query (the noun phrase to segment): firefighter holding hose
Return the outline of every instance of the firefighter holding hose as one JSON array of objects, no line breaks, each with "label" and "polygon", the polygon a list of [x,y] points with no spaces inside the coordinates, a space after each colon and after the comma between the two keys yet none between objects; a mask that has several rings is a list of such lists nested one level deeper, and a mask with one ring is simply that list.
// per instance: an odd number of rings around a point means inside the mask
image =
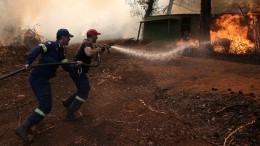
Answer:
[{"label": "firefighter holding hose", "polygon": [[[48,66],[33,68],[30,74],[29,78],[29,82],[38,102],[38,107],[29,115],[27,119],[18,126],[15,130],[16,132],[24,141],[29,142],[28,134],[31,126],[36,124],[43,120],[46,115],[51,111],[52,107],[52,103],[51,88],[50,84],[49,79],[55,76],[56,71],[59,65],[55,65],[53,66]],[[73,35],[69,33],[68,29],[58,29],[56,36],[56,41],[48,41],[33,48],[29,52],[25,62],[25,69],[29,69],[33,61],[41,54],[41,56],[39,59],[38,64],[52,63],[57,62],[66,62],[68,61],[65,55],[64,46],[68,45],[71,37],[73,37]],[[69,71],[71,67],[67,65],[61,65],[65,70]]]},{"label": "firefighter holding hose", "polygon": [[[76,66],[78,67],[74,67],[70,73],[70,76],[75,83],[77,90],[66,99],[63,99],[62,103],[65,108],[67,108],[67,112],[65,118],[66,121],[72,121],[76,119],[75,112],[79,110],[81,106],[86,100],[88,96],[89,90],[90,92],[90,87],[88,78],[86,74],[88,72],[89,68],[88,66]],[[86,33],[87,39],[84,39],[83,42],[79,48],[73,60],[79,63],[79,65],[83,63],[88,64],[90,64],[92,59],[97,57],[108,48],[104,48],[95,46],[95,44],[98,38],[98,35],[102,35],[97,30],[93,29],[89,29]]]}]

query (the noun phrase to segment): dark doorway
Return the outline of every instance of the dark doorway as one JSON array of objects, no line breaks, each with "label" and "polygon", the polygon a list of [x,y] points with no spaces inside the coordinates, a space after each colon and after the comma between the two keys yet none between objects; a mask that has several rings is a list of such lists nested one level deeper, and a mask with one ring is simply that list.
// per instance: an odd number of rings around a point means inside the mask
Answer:
[{"label": "dark doorway", "polygon": [[181,32],[182,36],[184,39],[188,39],[190,37],[191,29],[190,31],[191,27],[191,17],[183,17],[181,23]]}]

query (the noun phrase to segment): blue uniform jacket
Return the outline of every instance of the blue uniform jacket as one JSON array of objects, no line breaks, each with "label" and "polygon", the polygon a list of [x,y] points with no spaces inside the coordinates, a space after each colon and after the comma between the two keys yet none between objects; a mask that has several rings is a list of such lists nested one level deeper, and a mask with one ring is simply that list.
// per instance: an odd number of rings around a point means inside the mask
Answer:
[{"label": "blue uniform jacket", "polygon": [[[48,41],[43,44],[39,44],[39,45],[31,49],[30,50],[26,59],[25,63],[30,65],[41,53],[41,57],[39,59],[38,64],[50,63],[63,62],[67,62],[67,58],[66,58],[63,46],[57,41]],[[56,75],[56,71],[59,66],[60,65],[54,65],[50,66],[38,67],[32,69],[31,74],[34,75],[40,75],[40,76],[48,78],[48,79],[53,77]],[[68,71],[70,66],[66,65],[61,66],[66,70]]]}]

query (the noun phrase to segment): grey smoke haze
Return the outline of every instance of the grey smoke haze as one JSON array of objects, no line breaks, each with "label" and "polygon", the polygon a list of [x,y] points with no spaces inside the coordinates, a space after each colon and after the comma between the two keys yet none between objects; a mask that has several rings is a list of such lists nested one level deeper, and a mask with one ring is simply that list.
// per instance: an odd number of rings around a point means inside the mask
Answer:
[{"label": "grey smoke haze", "polygon": [[[36,24],[36,30],[46,39],[55,39],[55,33],[60,28],[67,28],[75,36],[72,40],[72,42],[80,42],[85,36],[86,29],[95,28],[102,33],[100,39],[137,37],[137,34],[139,25],[140,17],[130,17],[130,12],[131,8],[127,5],[126,0],[111,0],[107,1],[101,0],[0,0],[0,45],[7,41],[11,42],[13,38],[19,34],[21,28],[28,28],[32,29]],[[185,13],[199,13],[200,9],[200,0],[175,0],[172,10],[172,14]],[[260,4],[260,0],[213,0],[213,11],[221,10],[228,11],[230,6],[235,3],[241,5],[253,5]],[[167,6],[170,0],[159,0],[159,6]]]},{"label": "grey smoke haze", "polygon": [[[1,22],[0,30],[2,35],[3,31],[1,30],[8,28],[15,33],[18,33],[19,29],[11,29],[10,26],[21,26],[21,28],[32,28],[35,26],[36,30],[46,39],[55,39],[55,34],[59,28],[66,28],[75,36],[72,40],[72,42],[82,41],[85,36],[86,30],[90,28],[94,28],[102,33],[99,39],[118,38],[122,38],[135,37],[137,36],[140,18],[134,18],[130,17],[130,7],[126,4],[124,0],[111,0],[107,1],[101,0],[0,0],[0,24]],[[39,24],[36,26],[34,25]]]},{"label": "grey smoke haze", "polygon": [[[234,5],[234,4],[238,4],[241,7],[250,7],[254,5],[258,5],[260,4],[260,0],[212,0],[212,13],[219,13],[234,12],[239,11],[239,8],[235,6]],[[174,3],[172,9],[172,14],[199,14],[200,12],[200,8],[201,0],[174,0]],[[161,4],[162,3],[167,6],[167,5],[169,2],[169,0],[161,0]]]}]

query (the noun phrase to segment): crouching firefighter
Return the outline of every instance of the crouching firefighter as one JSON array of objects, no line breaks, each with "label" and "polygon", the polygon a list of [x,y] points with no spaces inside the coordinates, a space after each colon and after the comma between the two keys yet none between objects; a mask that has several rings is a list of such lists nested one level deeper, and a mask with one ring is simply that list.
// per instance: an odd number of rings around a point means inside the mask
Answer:
[{"label": "crouching firefighter", "polygon": [[81,106],[86,100],[88,98],[88,94],[90,90],[90,87],[88,78],[86,74],[89,70],[89,66],[80,66],[83,62],[85,64],[90,64],[92,59],[95,59],[98,55],[104,51],[104,49],[96,47],[95,48],[95,44],[98,38],[97,36],[101,34],[94,29],[89,29],[86,33],[87,39],[84,39],[82,44],[81,45],[78,49],[74,59],[78,64],[79,66],[78,66],[74,67],[70,73],[70,76],[74,82],[76,86],[76,91],[70,95],[67,99],[62,99],[62,103],[65,108],[67,108],[67,112],[65,117],[65,121],[72,121],[80,118],[75,116],[75,112],[79,110]]},{"label": "crouching firefighter", "polygon": [[[57,68],[60,66],[58,65],[53,65],[51,66],[46,66],[34,68],[32,70],[29,77],[29,82],[38,102],[38,106],[28,117],[28,118],[15,129],[16,132],[24,141],[29,142],[28,134],[31,126],[36,124],[43,120],[46,115],[51,111],[52,107],[52,103],[51,88],[50,84],[49,79],[55,76]],[[58,29],[56,36],[57,41],[48,41],[33,48],[29,52],[25,62],[25,69],[29,69],[33,61],[41,54],[41,56],[39,59],[38,64],[55,63],[59,62],[63,63],[68,61],[65,54],[64,46],[68,45],[71,37],[73,37],[67,29]],[[65,71],[70,71],[70,66],[68,65],[62,65]]]}]

